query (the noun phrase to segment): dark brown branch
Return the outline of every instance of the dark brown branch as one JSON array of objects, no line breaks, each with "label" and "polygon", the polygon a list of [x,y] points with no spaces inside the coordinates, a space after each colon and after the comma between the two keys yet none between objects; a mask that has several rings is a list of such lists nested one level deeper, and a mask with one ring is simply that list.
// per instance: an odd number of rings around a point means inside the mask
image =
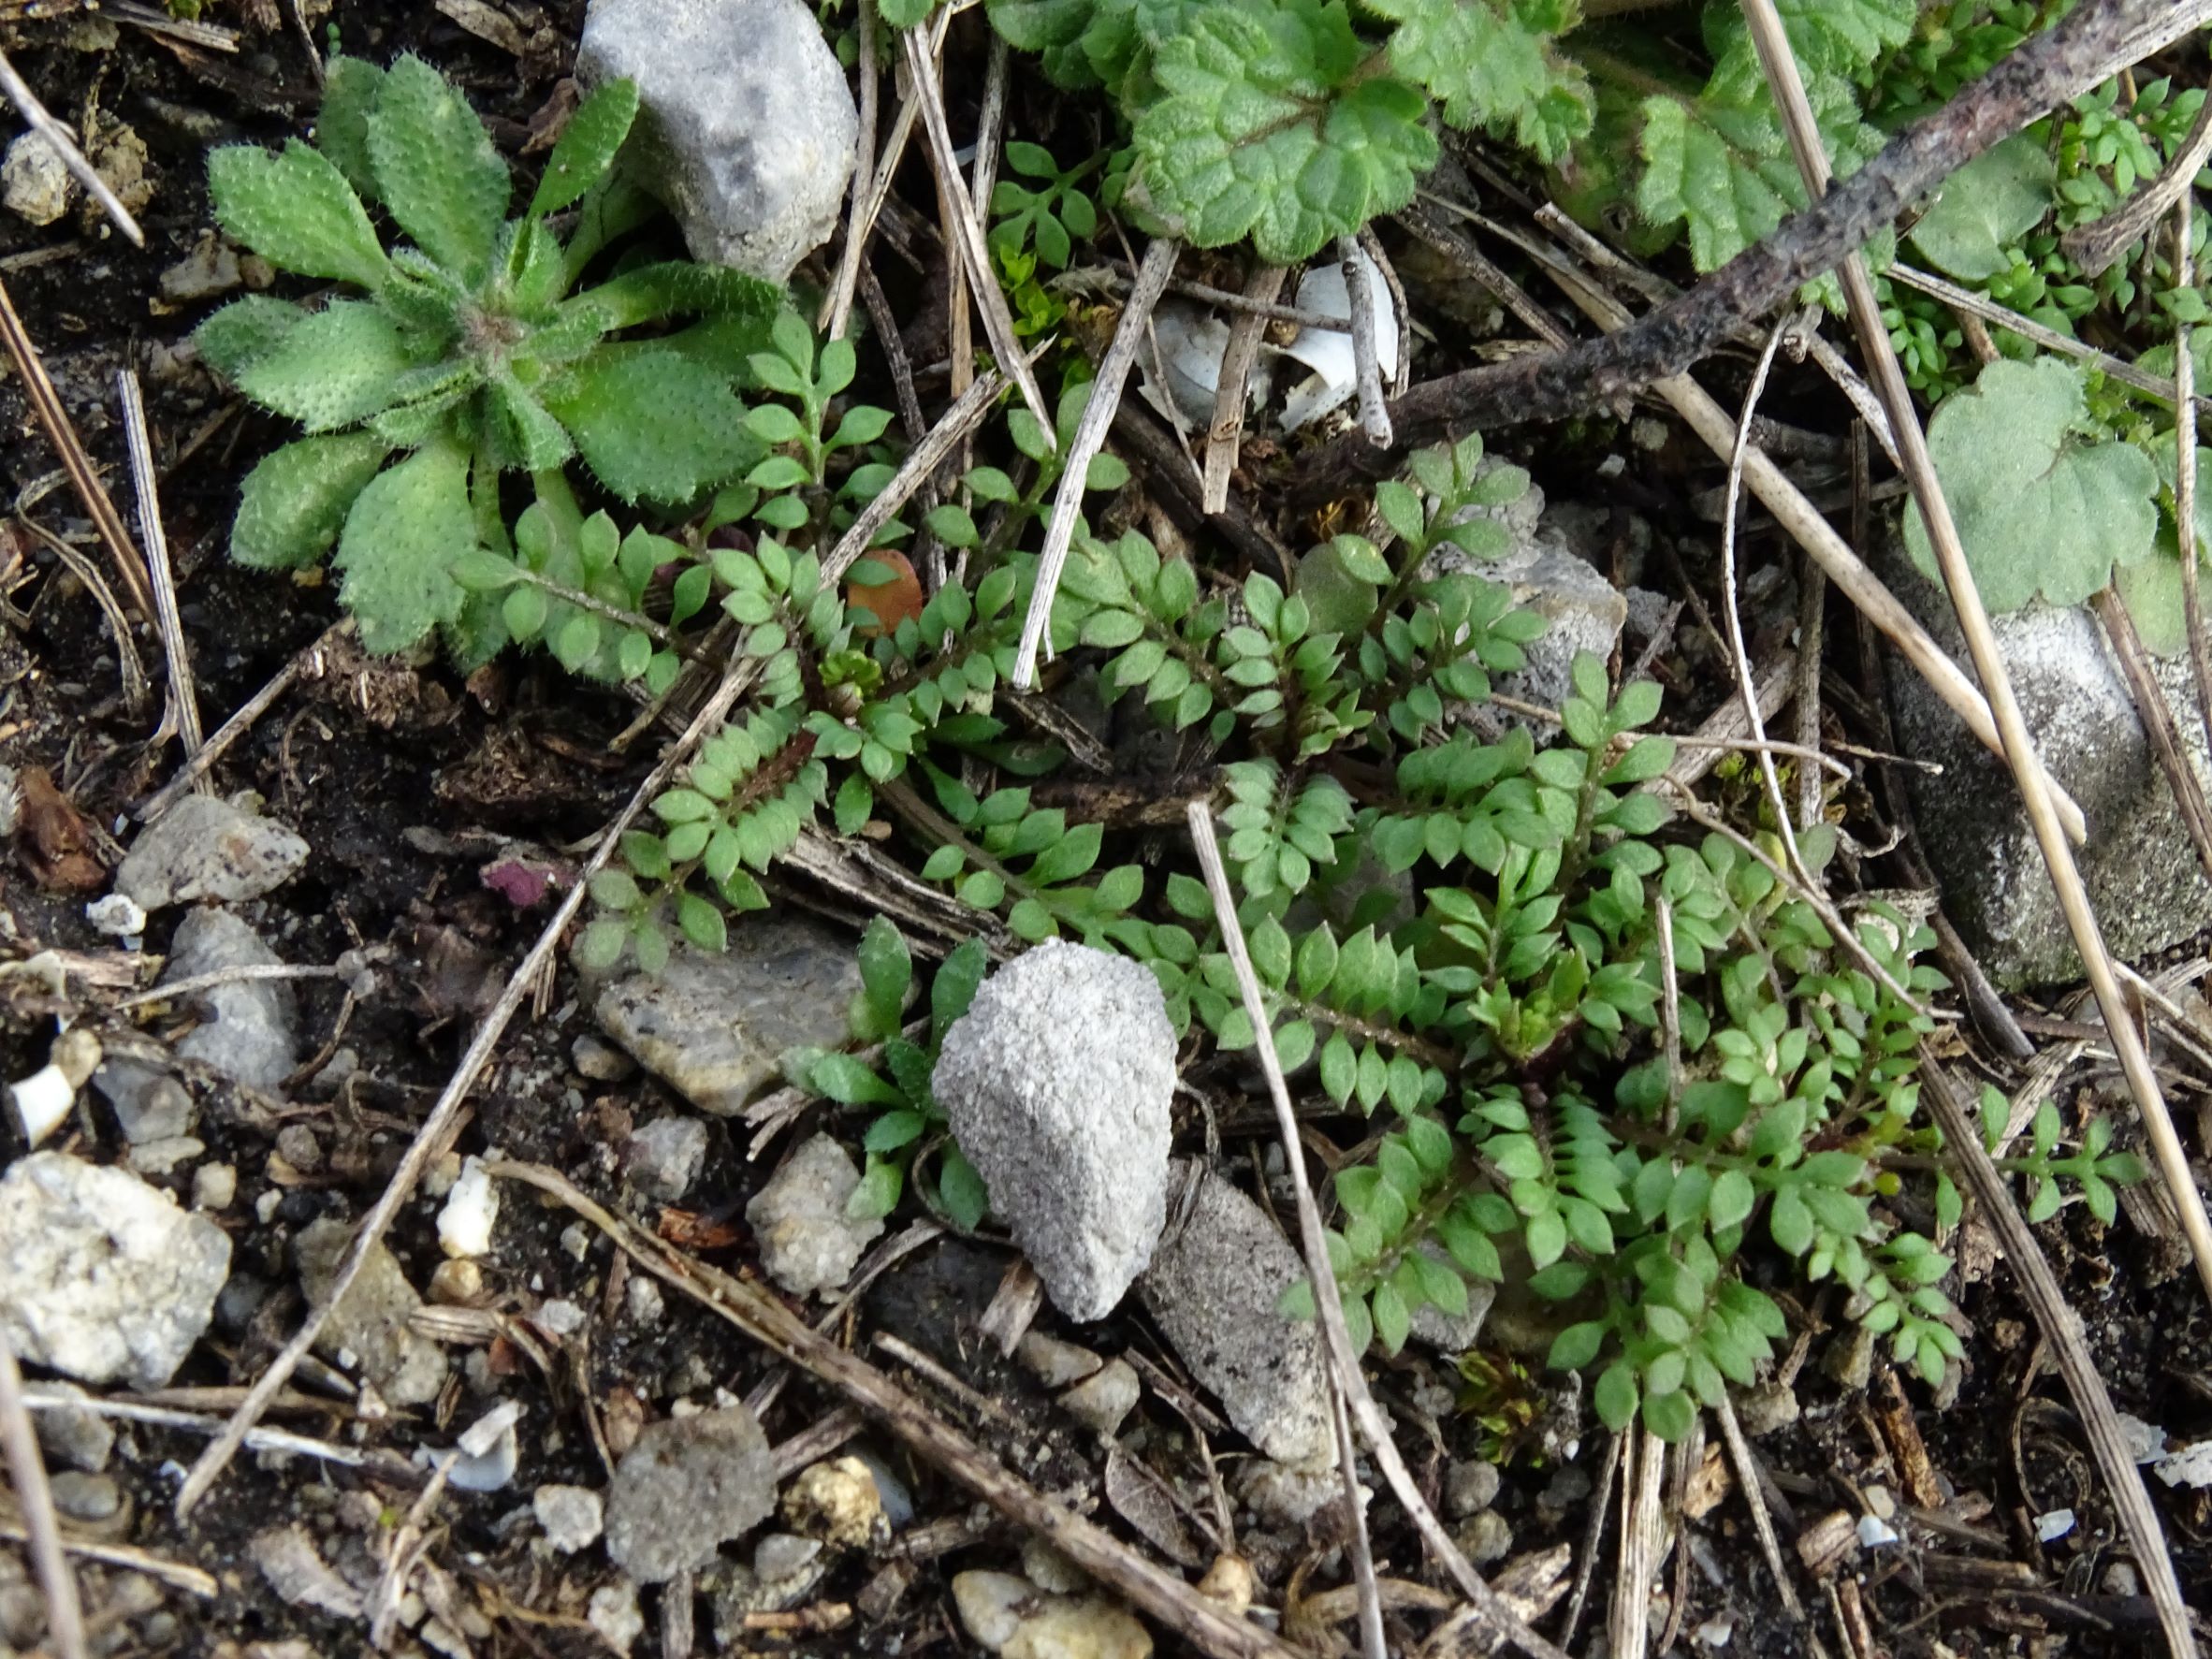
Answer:
[{"label": "dark brown branch", "polygon": [[1475,368],[1419,385],[1389,407],[1397,443],[1379,450],[1355,430],[1310,453],[1294,474],[1293,504],[1309,509],[1365,479],[1387,475],[1407,450],[1482,429],[1559,418],[1587,410],[1682,371],[1718,348],[1746,320],[1761,316],[1858,247],[1948,175],[2030,121],[2212,19],[2212,0],[2103,0],[2081,7],[2043,35],[2032,37],[1941,109],[1899,133],[1864,167],[1699,284],[1624,329],[1558,353]]}]

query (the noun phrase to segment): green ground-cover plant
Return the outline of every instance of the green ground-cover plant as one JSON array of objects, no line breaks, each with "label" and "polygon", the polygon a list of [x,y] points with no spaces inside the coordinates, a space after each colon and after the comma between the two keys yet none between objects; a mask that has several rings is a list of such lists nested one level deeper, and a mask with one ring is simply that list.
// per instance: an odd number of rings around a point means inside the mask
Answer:
[{"label": "green ground-cover plant", "polygon": [[[582,552],[573,547],[581,519],[565,479],[576,461],[588,485],[623,502],[681,503],[752,467],[768,446],[748,429],[735,389],[782,301],[775,288],[733,271],[681,263],[634,264],[596,284],[583,281],[599,254],[643,218],[643,198],[612,169],[637,107],[634,87],[619,81],[600,88],[577,109],[518,217],[508,166],[461,94],[420,59],[402,55],[386,70],[355,58],[333,58],[315,145],[222,147],[210,155],[211,196],[224,229],[284,270],[341,285],[319,308],[255,295],[218,311],[195,334],[202,357],[255,403],[300,423],[308,434],[271,454],[250,473],[232,536],[234,557],[261,568],[302,568],[334,551],[343,599],[371,649],[400,650],[440,632],[463,661],[481,661],[526,628],[551,577],[620,609],[637,607],[643,558],[593,560],[589,549],[627,544],[596,529]],[[643,666],[627,633],[586,644],[596,624],[567,618],[547,636],[573,666]],[[551,524],[511,537],[500,482],[514,472],[531,473]],[[645,339],[634,331],[680,318],[694,326]],[[496,597],[517,581],[538,592],[533,602]],[[405,240],[387,249],[371,208]]]}]

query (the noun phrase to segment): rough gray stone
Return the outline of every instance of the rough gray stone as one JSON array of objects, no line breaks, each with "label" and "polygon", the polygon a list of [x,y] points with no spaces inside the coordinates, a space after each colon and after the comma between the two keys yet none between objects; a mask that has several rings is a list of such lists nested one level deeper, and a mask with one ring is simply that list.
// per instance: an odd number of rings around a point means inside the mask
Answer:
[{"label": "rough gray stone", "polygon": [[1454,1461],[1447,1470],[1444,1495],[1447,1513],[1454,1519],[1464,1518],[1488,1507],[1493,1503],[1501,1488],[1500,1471],[1494,1463],[1477,1460]]},{"label": "rough gray stone", "polygon": [[[2040,606],[1991,618],[2026,722],[2048,767],[2084,809],[2090,835],[2074,854],[2108,945],[2117,956],[2134,957],[2182,940],[2212,923],[2212,895],[2102,630],[2088,611]],[[2006,988],[2079,979],[2083,969],[2008,768],[1978,742],[1910,666],[1893,657],[1887,673],[1896,739],[1901,751],[1943,765],[1942,776],[1908,772],[1916,822],[1948,915],[1991,977]],[[2185,656],[2154,666],[2186,753],[2208,788],[2212,776]],[[1889,574],[1898,592],[1956,661],[1968,661],[1954,616],[1935,586],[1898,560]]]},{"label": "rough gray stone", "polygon": [[59,1153],[36,1153],[17,1161],[0,1180],[0,1322],[19,1358],[97,1385],[124,1379],[141,1390],[166,1386],[209,1323],[227,1273],[231,1244],[222,1230],[126,1171],[96,1166]]},{"label": "rough gray stone", "polygon": [[720,1544],[741,1535],[773,1513],[776,1500],[774,1463],[764,1437],[751,1412],[738,1405],[648,1424],[618,1465],[605,1500],[605,1534],[609,1558],[639,1583],[659,1583],[687,1569],[694,1571],[712,1564]]},{"label": "rough gray stone", "polygon": [[53,1473],[49,1485],[56,1510],[65,1518],[85,1524],[96,1524],[112,1519],[122,1507],[123,1494],[116,1481],[108,1475],[71,1470]]},{"label": "rough gray stone", "polygon": [[1157,982],[1139,963],[1055,939],[1041,944],[997,971],[980,989],[969,1011],[947,1033],[933,1076],[933,1093],[945,1110],[958,1144],[984,1180],[994,1211],[1005,1219],[1055,1305],[1073,1319],[1104,1317],[1151,1259],[1164,1221],[1176,1043]]},{"label": "rough gray stone", "polygon": [[[82,1471],[95,1473],[107,1468],[117,1435],[108,1420],[88,1408],[65,1407],[34,1411],[31,1415],[41,1448],[48,1460]],[[47,1384],[48,1391],[81,1400],[89,1397],[81,1388],[70,1383]]]},{"label": "rough gray stone", "polygon": [[[1439,1353],[1457,1355],[1476,1345],[1496,1295],[1496,1287],[1484,1280],[1466,1281],[1466,1305],[1463,1312],[1454,1316],[1433,1304],[1425,1302],[1411,1315],[1410,1332],[1413,1339]],[[1424,1241],[1418,1248],[1454,1272],[1448,1255],[1433,1240]]]},{"label": "rough gray stone", "polygon": [[[298,1063],[297,1004],[291,985],[279,980],[245,980],[214,986],[196,995],[211,1015],[175,1043],[176,1053],[255,1089],[276,1092]],[[244,967],[274,967],[283,961],[248,924],[227,910],[202,907],[188,913],[179,924],[163,978],[165,983]]]},{"label": "rough gray stone", "polygon": [[1304,1277],[1303,1261],[1265,1214],[1237,1187],[1209,1173],[1200,1173],[1201,1186],[1183,1231],[1163,1244],[1139,1288],[1145,1305],[1195,1378],[1219,1400],[1230,1422],[1270,1458],[1288,1463],[1311,1464],[1331,1457],[1334,1445],[1317,1327],[1277,1311],[1283,1289]]},{"label": "rough gray stone", "polygon": [[[435,1399],[446,1377],[446,1359],[437,1344],[412,1332],[408,1321],[423,1303],[392,1253],[380,1243],[371,1249],[358,1274],[326,1323],[316,1346],[328,1359],[351,1353],[361,1373],[389,1403],[398,1405],[422,1404]],[[321,1302],[355,1230],[345,1222],[326,1217],[304,1230],[295,1243],[295,1254],[305,1291],[313,1302]]]},{"label": "rough gray stone", "polygon": [[1007,1659],[1150,1659],[1154,1643],[1142,1625],[1125,1608],[1103,1596],[1073,1596],[1046,1593],[1024,1577],[977,1569],[954,1576],[952,1586],[955,1606],[970,1637],[985,1649]]},{"label": "rough gray stone", "polygon": [[572,1553],[589,1547],[600,1537],[604,1522],[603,1498],[597,1492],[575,1486],[551,1483],[538,1487],[532,1494],[532,1510],[551,1547],[561,1553]]},{"label": "rough gray stone", "polygon": [[592,0],[576,59],[578,79],[588,85],[627,75],[638,83],[642,109],[633,138],[638,177],[662,196],[680,224],[695,259],[738,268],[778,284],[833,231],[857,149],[858,118],[844,74],[811,9],[797,0]]},{"label": "rough gray stone", "polygon": [[681,1198],[697,1177],[707,1148],[707,1131],[704,1123],[692,1118],[668,1117],[656,1120],[636,1130],[631,1137],[629,1178],[637,1190],[648,1198],[666,1203]]},{"label": "rough gray stone", "polygon": [[756,1235],[764,1271],[781,1288],[800,1296],[837,1288],[850,1278],[864,1250],[884,1230],[881,1219],[856,1220],[847,1215],[846,1205],[860,1181],[860,1172],[843,1148],[827,1134],[818,1133],[800,1145],[748,1205],[745,1217]]},{"label": "rough gray stone", "polygon": [[[1523,497],[1497,508],[1471,507],[1461,512],[1461,521],[1485,517],[1500,525],[1515,544],[1504,556],[1480,560],[1450,543],[1441,545],[1424,563],[1424,576],[1466,573],[1507,587],[1516,604],[1536,610],[1547,621],[1546,633],[1523,648],[1528,662],[1522,670],[1495,677],[1498,689],[1509,694],[1556,710],[1570,691],[1572,661],[1584,650],[1608,658],[1620,637],[1628,614],[1627,601],[1598,570],[1571,547],[1567,528],[1548,523],[1542,488],[1532,484]],[[1540,744],[1556,734],[1549,724],[1529,725]],[[1480,466],[1485,471],[1505,464],[1487,457]]]},{"label": "rough gray stone", "polygon": [[75,185],[58,150],[41,134],[25,130],[7,146],[4,159],[0,159],[0,200],[11,211],[34,226],[45,226],[59,221],[67,211]]},{"label": "rough gray stone", "polygon": [[1484,1509],[1472,1516],[1454,1532],[1454,1539],[1471,1564],[1480,1567],[1503,1560],[1512,1550],[1513,1533],[1509,1522],[1493,1509]]},{"label": "rough gray stone", "polygon": [[189,794],[140,834],[117,873],[114,886],[150,912],[172,905],[209,899],[228,903],[256,898],[281,885],[303,866],[310,851],[305,841],[283,824],[247,813],[216,797]]},{"label": "rough gray stone", "polygon": [[731,927],[728,952],[713,954],[678,944],[660,975],[633,974],[603,986],[595,1000],[595,1015],[608,1034],[636,1059],[711,1116],[735,1116],[762,1088],[779,1079],[781,1055],[800,1046],[836,1047],[849,1037],[848,1005],[862,984],[851,939],[805,919],[759,915]]},{"label": "rough gray stone", "polygon": [[189,1135],[196,1117],[196,1105],[189,1090],[171,1074],[138,1060],[111,1055],[104,1060],[93,1076],[94,1086],[109,1101],[125,1140],[135,1145]]}]

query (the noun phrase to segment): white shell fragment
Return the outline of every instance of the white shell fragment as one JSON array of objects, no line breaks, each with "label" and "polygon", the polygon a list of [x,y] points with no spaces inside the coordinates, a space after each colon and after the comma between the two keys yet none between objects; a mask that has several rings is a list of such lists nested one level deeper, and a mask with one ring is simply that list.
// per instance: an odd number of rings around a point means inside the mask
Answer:
[{"label": "white shell fragment", "polygon": [[2152,1473],[2169,1487],[2183,1486],[2197,1489],[2212,1486],[2212,1439],[2194,1443],[2160,1459],[2151,1464]]},{"label": "white shell fragment", "polygon": [[2038,1541],[2047,1544],[2063,1537],[2073,1531],[2076,1523],[2076,1512],[2069,1506],[2046,1512],[2035,1518],[2034,1526]]},{"label": "white shell fragment", "polygon": [[1857,1524],[1857,1534],[1861,1547],[1870,1549],[1899,1542],[1899,1535],[1895,1529],[1880,1518],[1870,1514],[1861,1517]]},{"label": "white shell fragment", "polygon": [[481,1159],[471,1155],[464,1162],[462,1170],[451,1187],[437,1222],[440,1244],[449,1258],[475,1258],[488,1253],[499,1209],[498,1193]]},{"label": "white shell fragment", "polygon": [[[1151,332],[1158,346],[1157,372],[1152,350],[1140,347],[1141,394],[1162,415],[1204,429],[1210,426],[1230,332],[1229,322],[1191,302],[1170,296],[1155,309]],[[1247,378],[1247,402],[1256,405],[1265,400],[1271,380],[1263,353]]]},{"label": "white shell fragment", "polygon": [[[1282,355],[1299,360],[1314,372],[1290,390],[1282,417],[1284,430],[1295,430],[1341,406],[1353,396],[1357,384],[1357,362],[1349,327],[1343,331],[1304,328],[1282,350]],[[1355,254],[1364,275],[1375,328],[1378,367],[1386,380],[1397,371],[1400,327],[1381,272],[1363,250]],[[1301,280],[1296,298],[1297,308],[1349,321],[1353,313],[1342,263],[1332,261],[1311,269]]]},{"label": "white shell fragment", "polygon": [[102,1052],[97,1038],[87,1029],[73,1029],[63,1033],[54,1043],[49,1064],[7,1088],[28,1147],[36,1147],[67,1119],[78,1091],[101,1063]]},{"label": "white shell fragment", "polygon": [[[507,1402],[494,1407],[461,1433],[447,1477],[449,1486],[465,1492],[493,1492],[502,1490],[512,1480],[518,1464],[518,1440],[515,1427],[526,1409],[518,1403]],[[424,1447],[416,1451],[414,1458],[420,1466],[433,1468],[445,1454]]]}]

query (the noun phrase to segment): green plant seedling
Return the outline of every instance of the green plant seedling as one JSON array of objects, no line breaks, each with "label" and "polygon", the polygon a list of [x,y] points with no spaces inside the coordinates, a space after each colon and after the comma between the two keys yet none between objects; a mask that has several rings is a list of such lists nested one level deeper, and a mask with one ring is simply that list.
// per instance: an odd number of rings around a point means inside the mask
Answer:
[{"label": "green plant seedling", "polygon": [[[582,274],[609,241],[643,220],[646,203],[612,168],[638,108],[634,86],[620,80],[599,88],[576,111],[523,211],[512,219],[509,167],[460,92],[421,60],[407,54],[384,70],[357,58],[333,58],[315,145],[224,146],[209,157],[216,218],[230,235],[284,270],[342,286],[320,310],[255,295],[211,315],[195,335],[202,357],[256,404],[299,423],[308,434],[267,457],[247,478],[230,545],[240,562],[270,570],[310,566],[335,548],[343,601],[371,650],[401,650],[440,631],[464,662],[488,658],[509,636],[490,583],[457,581],[457,564],[478,554],[512,556],[499,483],[513,469],[552,476],[578,460],[593,484],[621,501],[683,502],[745,470],[762,456],[732,386],[782,303],[776,288],[737,272],[683,263],[644,264],[577,292]],[[679,317],[701,319],[691,329],[651,340],[617,341],[622,331]],[[377,209],[404,240],[387,250],[370,210]],[[565,233],[554,218],[575,209]]]}]

